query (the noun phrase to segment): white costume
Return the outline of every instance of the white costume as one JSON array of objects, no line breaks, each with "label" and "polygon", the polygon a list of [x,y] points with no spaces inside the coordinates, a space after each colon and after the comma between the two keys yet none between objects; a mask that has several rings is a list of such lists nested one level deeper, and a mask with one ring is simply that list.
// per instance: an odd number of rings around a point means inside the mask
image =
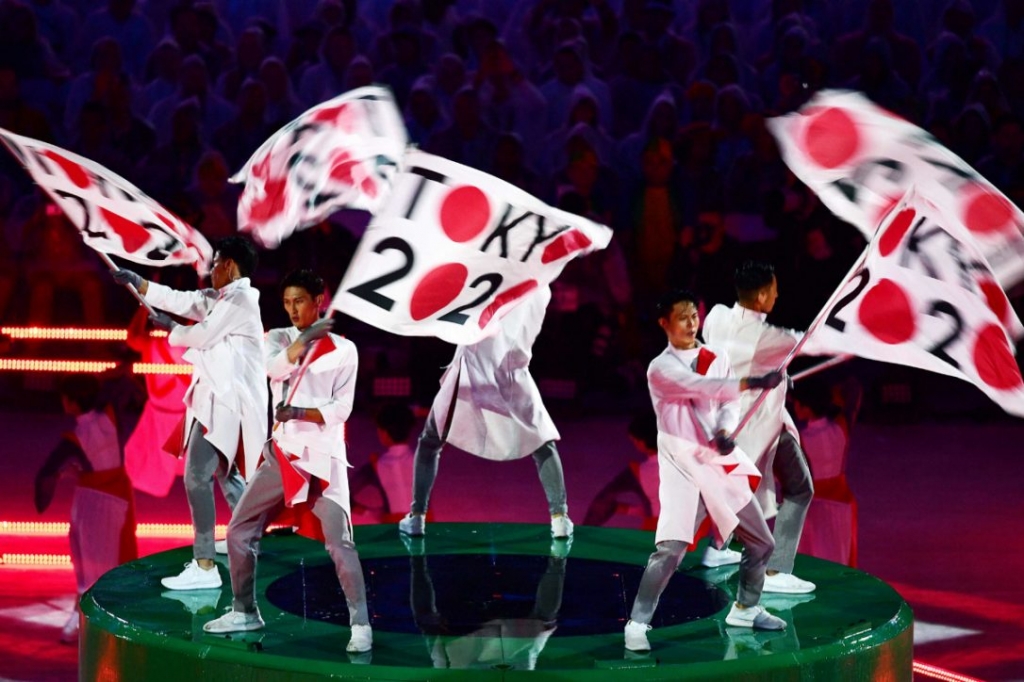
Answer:
[{"label": "white costume", "polygon": [[314,354],[304,371],[301,363],[289,363],[287,349],[298,337],[301,331],[292,327],[270,330],[266,342],[266,371],[270,379],[275,408],[280,405],[319,410],[324,424],[298,419],[275,423],[271,443],[265,448],[265,461],[260,465],[235,508],[227,535],[229,563],[233,596],[233,613],[257,614],[255,579],[259,542],[266,526],[288,507],[298,506],[300,511],[295,520],[302,533],[322,539],[332,560],[348,606],[351,626],[368,626],[364,580],[358,554],[353,543],[345,439],[345,423],[352,411],[358,362],[357,350],[353,342],[330,333],[308,351]]},{"label": "white costume", "polygon": [[[345,437],[345,423],[352,412],[359,355],[353,342],[331,333],[317,345],[318,356],[310,362],[300,379],[300,365],[288,362],[287,349],[298,337],[301,331],[294,327],[270,330],[266,340],[266,369],[271,381],[272,405],[288,404],[294,407],[318,409],[325,424],[294,420],[277,424],[272,432],[272,439],[282,451],[293,457],[292,466],[304,474],[315,477],[328,484],[322,493],[351,515],[347,469],[348,465]],[[285,501],[289,506],[306,500],[307,486],[295,497]],[[332,344],[334,348],[324,354],[325,344]]]},{"label": "white costume", "polygon": [[[251,286],[248,278],[241,278],[222,288],[188,292],[177,291],[157,283],[149,282],[145,300],[155,307],[198,322],[192,326],[179,325],[170,332],[168,342],[172,345],[189,347],[183,358],[194,366],[192,380],[184,399],[187,408],[183,443],[189,443],[192,424],[197,420],[206,430],[205,437],[227,460],[228,466],[235,463],[247,478],[254,470],[266,440],[268,399],[263,361],[263,331],[258,302],[259,292]],[[241,462],[235,462],[238,451],[244,456]]]},{"label": "white costume", "polygon": [[761,474],[740,447],[736,447],[729,455],[722,456],[707,444],[716,431],[734,429],[738,419],[739,384],[725,358],[715,357],[703,377],[696,369],[700,348],[681,350],[668,346],[648,367],[648,381],[657,420],[660,480],[659,494],[661,509],[656,535],[656,544],[668,540],[693,542],[697,529],[698,504],[702,500],[720,537],[727,537],[738,525],[737,513],[749,503]]},{"label": "white costume", "polygon": [[[704,320],[703,336],[709,347],[725,355],[733,369],[739,376],[760,376],[779,369],[789,353],[802,337],[803,333],[770,325],[766,321],[767,314],[746,309],[737,303],[731,309],[720,304],[713,307]],[[775,482],[772,470],[775,449],[784,428],[799,442],[798,431],[786,409],[786,383],[769,391],[764,402],[736,438],[737,445],[752,457],[764,478],[757,492],[759,502],[766,518],[774,517],[778,511],[775,495]],[[739,405],[740,415],[746,414],[758,398],[760,391],[749,391],[740,397]]]},{"label": "white costume", "polygon": [[[531,294],[504,317],[496,334],[473,345],[458,347],[452,362],[441,379],[441,387],[431,408],[439,431],[451,445],[483,458],[495,460],[513,460],[532,454],[542,445],[560,436],[544,405],[538,389],[529,371],[533,343],[538,335],[552,294],[547,286]],[[451,411],[453,395],[457,401]]]}]

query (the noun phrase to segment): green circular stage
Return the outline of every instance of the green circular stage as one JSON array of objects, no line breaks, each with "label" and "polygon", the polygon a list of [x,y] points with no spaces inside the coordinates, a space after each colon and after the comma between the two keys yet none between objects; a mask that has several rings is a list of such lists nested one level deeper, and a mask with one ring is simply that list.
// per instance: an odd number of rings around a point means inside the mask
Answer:
[{"label": "green circular stage", "polygon": [[624,650],[622,631],[654,538],[649,532],[577,526],[572,543],[552,542],[547,526],[523,524],[432,524],[424,539],[401,538],[395,526],[357,526],[355,536],[364,567],[375,649],[369,654],[347,655],[347,608],[324,547],[297,535],[270,536],[263,539],[256,583],[265,630],[228,636],[204,634],[202,626],[232,605],[226,565],[221,567],[223,589],[185,592],[164,591],[158,579],[176,573],[191,557],[190,547],[149,556],[106,573],[81,601],[84,618],[79,654],[81,680],[419,680],[432,679],[499,680],[798,680],[912,680],[912,614],[895,590],[866,573],[800,555],[795,572],[819,585],[814,595],[765,595],[761,603],[790,624],[785,632],[763,632],[725,626],[724,619],[736,588],[736,566],[706,569],[695,565],[699,552],[690,553],[661,600],[650,637],[653,651],[642,656]]}]

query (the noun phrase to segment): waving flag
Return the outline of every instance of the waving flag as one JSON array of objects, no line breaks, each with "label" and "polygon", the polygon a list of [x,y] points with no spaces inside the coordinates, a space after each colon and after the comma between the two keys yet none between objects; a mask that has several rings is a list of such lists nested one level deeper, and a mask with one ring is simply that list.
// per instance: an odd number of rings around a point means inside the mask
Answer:
[{"label": "waving flag", "polygon": [[978,245],[1003,287],[1008,289],[1024,279],[1024,213],[964,161],[937,142],[929,133],[877,106],[857,92],[822,91],[799,112],[768,121],[779,143],[786,163],[799,179],[810,186],[833,213],[855,226],[870,239],[880,219],[912,186],[947,215],[961,221]]},{"label": "waving flag", "polygon": [[1024,329],[967,229],[912,190],[892,211],[877,232],[860,263],[840,287],[840,295],[823,314],[823,322],[810,332],[802,351],[809,354],[847,354],[919,368],[968,380],[1009,413],[1024,417],[1024,381],[1014,357],[1012,341],[1021,338]]},{"label": "waving flag", "polygon": [[581,217],[551,207],[504,181],[448,160],[416,151],[408,152],[387,203],[369,225],[332,303],[332,308],[389,331],[403,335],[420,336],[431,335],[456,344],[471,344],[491,334],[499,318],[532,290],[548,285],[573,257],[606,247],[612,235],[608,228]]},{"label": "waving flag", "polygon": [[211,247],[203,236],[129,182],[99,164],[56,146],[0,129],[0,137],[34,179],[79,230],[86,244],[99,252],[117,256],[135,263],[152,266],[191,265],[202,275],[206,275],[213,255]]},{"label": "waving flag", "polygon": [[377,211],[387,197],[391,183],[407,143],[407,136],[401,115],[390,92],[384,88],[372,86],[353,90],[310,109],[283,127],[262,145],[231,180],[246,183],[238,205],[238,223],[242,231],[248,231],[265,247],[274,248],[296,230],[314,225],[342,207]]}]

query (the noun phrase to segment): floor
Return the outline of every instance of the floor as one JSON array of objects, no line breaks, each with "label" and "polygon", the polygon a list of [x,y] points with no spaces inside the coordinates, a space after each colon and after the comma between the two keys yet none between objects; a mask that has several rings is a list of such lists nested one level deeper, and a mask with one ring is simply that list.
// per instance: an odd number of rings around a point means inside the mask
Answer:
[{"label": "floor", "polygon": [[[941,423],[892,424],[862,423],[854,429],[849,467],[850,484],[859,502],[859,567],[893,584],[915,611],[915,659],[984,680],[1024,680],[1024,583],[1009,577],[1024,574],[1024,521],[1022,448],[1024,424],[1006,421],[992,422],[945,420]],[[75,590],[70,570],[28,570],[0,566],[0,680],[75,680],[76,649],[56,643]],[[444,455],[431,506],[437,520],[546,522],[546,508],[531,460],[493,464],[449,449]],[[31,495],[33,475],[66,424],[62,417],[42,411],[16,412],[6,408],[0,415],[0,429],[8,436],[0,461],[0,521],[66,521],[70,500],[69,489],[61,489],[52,508],[40,516],[34,512]],[[562,434],[560,447],[567,480],[571,513],[579,518],[599,488],[621,469],[634,452],[625,433],[626,418],[577,416],[556,419]],[[188,512],[180,481],[167,498],[138,495],[139,522],[187,522]],[[351,461],[358,466],[378,447],[373,425],[359,414],[349,423]],[[0,534],[0,553],[23,551],[25,541]],[[42,551],[66,554],[66,540],[53,537]],[[159,543],[143,543],[143,552],[160,549]]]}]

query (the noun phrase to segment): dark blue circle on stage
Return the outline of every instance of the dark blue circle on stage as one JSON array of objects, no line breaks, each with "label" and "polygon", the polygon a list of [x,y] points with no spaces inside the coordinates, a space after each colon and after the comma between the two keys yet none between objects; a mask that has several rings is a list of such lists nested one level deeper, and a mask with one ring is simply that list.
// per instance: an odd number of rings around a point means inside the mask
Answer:
[{"label": "dark blue circle on stage", "polygon": [[[402,633],[444,634],[457,636],[476,632],[491,623],[516,621],[526,628],[532,622],[545,630],[557,626],[557,636],[584,636],[621,632],[636,594],[644,567],[611,561],[516,554],[433,554],[422,556],[366,558],[362,560],[371,622],[375,630]],[[265,597],[277,608],[301,617],[347,626],[350,620],[345,600],[332,563],[306,564],[270,583]],[[724,609],[731,598],[722,588],[692,575],[676,573],[660,599],[652,625],[662,627],[705,618]]]}]

